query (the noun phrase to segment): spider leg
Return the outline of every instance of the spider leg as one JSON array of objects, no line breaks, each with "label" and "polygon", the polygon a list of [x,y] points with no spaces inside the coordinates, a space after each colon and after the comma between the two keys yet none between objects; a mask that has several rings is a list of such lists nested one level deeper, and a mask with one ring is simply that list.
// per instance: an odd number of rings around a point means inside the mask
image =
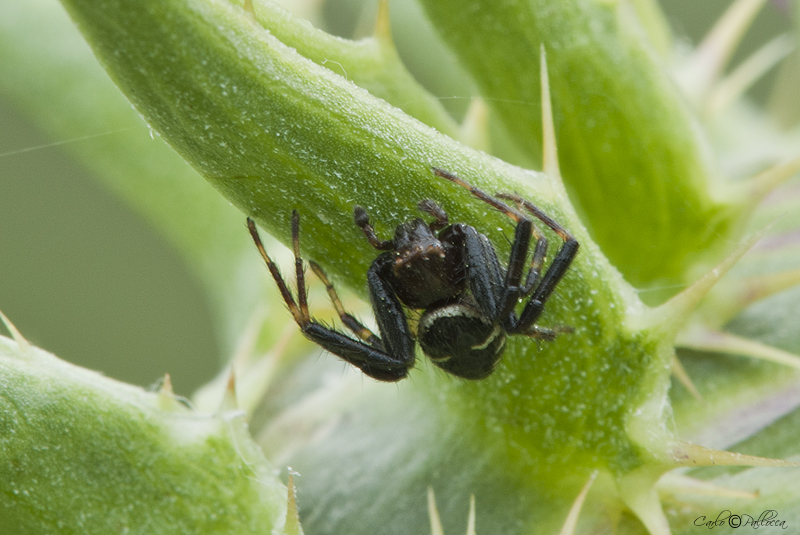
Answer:
[{"label": "spider leg", "polygon": [[369,217],[366,211],[363,207],[356,205],[354,208],[354,217],[356,225],[360,227],[371,245],[376,249],[385,251],[393,249],[393,243],[390,241],[380,240],[375,233],[374,229],[370,223]]},{"label": "spider leg", "polygon": [[382,338],[381,342],[386,351],[387,356],[399,366],[404,367],[404,373],[413,366],[415,359],[415,342],[408,324],[402,304],[389,283],[394,263],[392,253],[385,253],[380,255],[374,260],[367,273],[368,288],[375,319]]},{"label": "spider leg", "polygon": [[576,241],[574,237],[564,228],[558,223],[529,201],[516,194],[508,193],[496,193],[497,198],[511,200],[516,204],[523,207],[534,215],[538,219],[544,223],[563,239],[565,242],[572,241]]},{"label": "spider leg", "polygon": [[494,208],[506,214],[518,223],[526,218],[516,210],[505,203],[475,187],[453,174],[437,168],[433,168],[433,173],[437,176],[441,177],[469,190],[474,196],[490,205]]},{"label": "spider leg", "polygon": [[310,321],[310,315],[308,310],[307,293],[307,288],[305,282],[305,270],[299,249],[299,215],[297,211],[293,209],[291,222],[292,232],[292,239],[293,253],[295,260],[296,284],[296,288],[298,296],[298,303],[301,315],[306,321]]},{"label": "spider leg", "polygon": [[450,231],[458,237],[464,248],[464,260],[469,288],[475,300],[475,304],[485,317],[493,323],[498,323],[503,307],[503,293],[505,273],[498,259],[494,248],[487,238],[472,227],[461,222],[452,226]]},{"label": "spider leg", "polygon": [[534,290],[541,274],[541,270],[545,260],[548,247],[548,240],[543,236],[539,235],[534,226],[534,237],[536,237],[536,243],[529,270],[523,290],[523,295],[530,296]]},{"label": "spider leg", "polygon": [[418,208],[422,211],[427,212],[433,216],[435,220],[429,224],[429,228],[434,232],[445,228],[449,223],[447,213],[436,203],[433,200],[428,199],[418,202]]},{"label": "spider leg", "polygon": [[[380,381],[398,381],[406,376],[414,361],[414,344],[403,315],[399,328],[405,326],[407,338],[410,342],[410,353],[407,346],[401,347],[405,352],[402,357],[398,358],[384,351],[381,340],[373,335],[374,340],[378,345],[373,346],[360,340],[356,340],[324,325],[311,318],[308,310],[303,262],[299,255],[299,216],[295,210],[292,217],[292,237],[298,290],[298,298],[296,302],[277,267],[266,252],[253,220],[247,218],[247,226],[257,247],[280,291],[282,297],[305,337],[360,369],[366,374]],[[401,333],[392,332],[391,339],[402,338]]]},{"label": "spider leg", "polygon": [[317,263],[310,261],[309,264],[316,275],[324,284],[330,299],[342,322],[361,340],[367,343],[377,349],[383,350],[382,340],[378,337],[362,324],[352,315],[345,311],[334,287],[323,270]]},{"label": "spider leg", "polygon": [[544,223],[563,239],[564,243],[558,252],[536,288],[532,293],[530,301],[526,305],[513,332],[520,332],[525,331],[537,321],[543,311],[545,302],[549,298],[574,259],[578,251],[579,243],[568,231],[530,202],[515,194],[501,193],[498,197],[514,201],[517,205],[523,207]]},{"label": "spider leg", "polygon": [[[543,312],[545,303],[569,268],[578,251],[579,243],[566,229],[529,201],[516,194],[500,193],[493,197],[478,189],[451,173],[434,168],[433,173],[470,190],[472,194],[508,216],[518,223],[507,269],[502,309],[498,310],[499,316],[489,316],[501,319],[505,318],[507,332],[511,334],[520,334],[528,332]],[[517,206],[525,209],[555,232],[564,242],[550,266],[540,280],[540,275],[547,249],[547,239],[537,233],[528,219],[514,209],[504,203],[500,199],[512,200]],[[537,239],[529,271],[523,287],[519,287],[530,240],[534,235]],[[518,299],[526,294],[532,296],[517,319],[513,311]]]},{"label": "spider leg", "polygon": [[[461,224],[452,225],[453,232],[460,235],[463,243],[469,288],[475,300],[475,304],[490,322],[495,324],[502,323],[504,328],[516,325],[516,317],[513,312],[515,306],[528,289],[529,284],[521,288],[520,283],[532,227],[530,221],[524,220],[517,228],[508,270],[504,270],[497,257],[496,251],[488,238],[469,225]],[[528,280],[534,280],[535,276],[529,273]]]},{"label": "spider leg", "polygon": [[300,309],[295,301],[278,268],[267,254],[256,228],[254,220],[248,217],[247,220],[247,225],[253,240],[257,248],[265,262],[270,272],[278,287],[283,299],[290,311],[296,323],[301,326],[309,319],[303,315]]},{"label": "spider leg", "polygon": [[546,328],[535,325],[531,325],[527,330],[515,334],[521,334],[538,340],[553,341],[561,334],[575,332],[572,327],[560,325],[552,328]]},{"label": "spider leg", "polygon": [[[485,278],[495,270],[491,268],[485,274],[480,266],[498,262],[494,249],[484,236],[479,244],[468,230],[465,235],[465,247],[467,252],[470,286],[483,312],[494,321],[515,324],[517,319],[513,316],[513,311],[520,298],[531,291],[538,277],[536,262],[540,265],[543,261],[547,243],[537,234],[537,247],[534,254],[534,262],[526,278],[525,286],[520,286],[531,239],[535,232],[532,222],[527,218],[509,205],[475,187],[451,173],[433,168],[435,174],[469,190],[473,195],[514,220],[517,224],[503,284]],[[482,288],[488,283],[492,290]],[[463,224],[464,229],[472,228]],[[481,235],[472,229],[477,235]]]}]

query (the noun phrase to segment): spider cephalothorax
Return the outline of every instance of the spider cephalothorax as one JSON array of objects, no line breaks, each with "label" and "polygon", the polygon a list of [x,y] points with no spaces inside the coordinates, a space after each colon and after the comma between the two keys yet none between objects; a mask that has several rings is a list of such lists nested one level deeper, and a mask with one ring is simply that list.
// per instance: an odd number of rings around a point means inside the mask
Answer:
[{"label": "spider cephalothorax", "polygon": [[[417,218],[399,225],[392,240],[380,240],[371,225],[366,211],[357,205],[354,209],[355,221],[373,247],[383,252],[374,260],[367,273],[368,287],[380,337],[374,334],[344,310],[332,285],[317,263],[310,262],[312,269],[326,285],[330,297],[342,321],[359,339],[355,339],[313,320],[308,311],[303,263],[299,255],[299,214],[293,211],[292,233],[295,258],[298,297],[296,302],[279,272],[265,251],[252,220],[248,218],[248,227],[290,311],[306,337],[378,380],[397,381],[405,377],[414,363],[416,341],[434,364],[454,375],[469,379],[482,379],[490,374],[502,355],[507,335],[520,335],[549,340],[569,328],[545,329],[534,324],[543,312],[545,303],[569,267],[578,250],[578,242],[561,226],[528,201],[514,194],[498,194],[493,198],[446,171],[434,169],[435,174],[470,190],[474,196],[507,215],[517,224],[507,267],[502,266],[489,239],[466,223],[449,224],[447,214],[432,200],[423,200],[418,207],[435,218],[429,223]],[[509,200],[544,223],[565,241],[543,276],[541,272],[547,250],[547,240],[536,231],[532,221],[500,199]],[[414,336],[408,324],[403,307],[423,310]],[[536,240],[527,274],[523,281],[530,243],[535,236]],[[514,310],[522,299],[528,299],[519,315]]]}]

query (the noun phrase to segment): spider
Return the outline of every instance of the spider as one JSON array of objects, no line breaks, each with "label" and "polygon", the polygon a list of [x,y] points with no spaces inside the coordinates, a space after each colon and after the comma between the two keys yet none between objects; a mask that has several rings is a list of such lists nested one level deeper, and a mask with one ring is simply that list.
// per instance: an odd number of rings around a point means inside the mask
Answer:
[{"label": "spider", "polygon": [[[317,321],[309,315],[303,260],[299,252],[299,214],[292,211],[292,238],[297,284],[296,301],[277,268],[266,252],[252,219],[247,220],[249,231],[295,321],[307,338],[379,381],[398,381],[407,376],[415,361],[415,341],[436,366],[458,377],[475,380],[489,376],[501,358],[507,335],[520,335],[552,341],[559,333],[572,331],[570,327],[542,328],[535,324],[543,312],[545,303],[568,269],[580,246],[569,232],[530,202],[515,194],[501,193],[492,197],[450,173],[433,168],[435,174],[469,190],[474,196],[506,215],[517,224],[506,269],[499,261],[494,247],[487,237],[465,223],[450,224],[444,210],[431,200],[422,200],[417,207],[434,218],[429,224],[417,217],[398,226],[393,240],[382,240],[377,237],[364,208],[354,206],[355,222],[372,246],[382,252],[372,263],[367,273],[369,293],[380,336],[376,336],[344,309],[333,286],[319,265],[311,260],[310,267],[323,282],[342,323],[358,338],[352,338]],[[500,199],[511,201],[516,207],[527,211],[554,231],[564,242],[548,269],[541,275],[547,249],[547,239],[539,234],[532,221]],[[403,307],[423,310],[414,335],[409,326]],[[523,282],[522,278],[532,237],[536,240],[527,274]],[[528,299],[519,315],[514,310],[521,299]]]}]

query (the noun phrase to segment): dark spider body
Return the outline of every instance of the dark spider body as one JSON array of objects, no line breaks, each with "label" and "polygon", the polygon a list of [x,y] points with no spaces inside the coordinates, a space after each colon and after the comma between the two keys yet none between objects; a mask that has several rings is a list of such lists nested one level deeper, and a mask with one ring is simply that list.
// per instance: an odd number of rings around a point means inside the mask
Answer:
[{"label": "dark spider body", "polygon": [[[397,381],[405,377],[415,361],[415,339],[434,364],[453,375],[468,379],[481,379],[489,376],[502,355],[507,335],[522,335],[551,341],[559,332],[570,331],[567,327],[548,329],[535,326],[545,304],[577,253],[578,243],[566,230],[528,201],[512,194],[488,195],[449,173],[434,168],[435,174],[470,190],[472,194],[508,216],[517,223],[507,268],[501,265],[491,242],[474,228],[463,223],[449,224],[447,215],[433,200],[419,202],[419,209],[435,217],[431,224],[417,218],[397,226],[393,240],[383,241],[376,236],[365,210],[357,205],[354,210],[355,221],[373,247],[382,251],[369,268],[367,278],[372,306],[381,337],[375,335],[344,310],[332,285],[320,267],[312,261],[310,266],[326,285],[330,297],[342,321],[359,339],[353,339],[314,320],[308,312],[303,263],[299,256],[299,215],[293,212],[292,231],[298,291],[296,303],[276,267],[264,250],[253,221],[248,218],[248,227],[295,320],[306,337],[378,380]],[[537,232],[530,219],[504,202],[500,198],[510,200],[543,222],[565,241],[545,274],[541,273],[547,249],[547,240]],[[404,313],[403,306],[423,311],[414,337]],[[526,277],[522,280],[532,238],[536,241]],[[514,310],[518,301],[529,298],[519,316]]]},{"label": "dark spider body", "polygon": [[[383,278],[406,306],[416,309],[426,309],[440,302],[447,301],[463,293],[466,288],[466,271],[463,259],[463,246],[452,234],[452,225],[437,234],[423,219],[416,218],[410,222],[398,225],[394,239],[391,243],[392,251],[382,253],[375,261]],[[356,207],[357,219],[362,215],[368,225],[368,218],[360,207]]]}]

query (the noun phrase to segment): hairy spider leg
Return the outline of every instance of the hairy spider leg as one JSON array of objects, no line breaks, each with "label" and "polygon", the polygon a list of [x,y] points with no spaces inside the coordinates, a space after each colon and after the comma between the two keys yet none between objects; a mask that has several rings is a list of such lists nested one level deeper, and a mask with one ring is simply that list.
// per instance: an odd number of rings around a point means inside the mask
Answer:
[{"label": "hairy spider leg", "polygon": [[[434,167],[433,173],[469,190],[471,194],[514,220],[517,224],[505,275],[505,284],[499,284],[495,281],[491,283],[495,289],[495,295],[499,292],[498,299],[487,300],[487,310],[481,309],[494,321],[504,322],[504,327],[512,328],[517,323],[513,311],[520,298],[531,292],[541,266],[536,267],[543,262],[547,244],[545,239],[536,232],[532,222],[526,217],[505,203],[475,187],[453,174]],[[487,248],[491,249],[491,256],[496,260],[494,249],[484,237],[485,245],[480,244],[473,239],[466,240],[467,253],[471,260],[469,264],[471,289],[475,295],[472,278],[476,278],[475,285],[481,287],[480,279],[490,274],[493,270],[485,272],[475,267],[481,265],[481,260],[490,258]],[[525,280],[525,286],[521,285],[522,278],[531,238],[537,236],[537,243],[534,253],[534,259]],[[477,296],[479,303],[490,294],[479,287]]]},{"label": "hairy spider leg", "polygon": [[[390,350],[391,354],[362,341],[351,338],[314,320],[308,313],[305,282],[302,261],[299,256],[299,215],[293,210],[292,223],[292,238],[298,287],[298,300],[301,306],[296,302],[277,267],[266,252],[253,220],[248,217],[247,225],[253,239],[295,321],[305,336],[325,349],[360,369],[366,374],[378,380],[394,382],[404,378],[414,362],[414,343],[402,313],[402,325],[391,326],[391,322],[378,322],[382,330],[385,324],[389,323],[389,340],[401,340],[405,337],[411,344],[400,344],[400,351]],[[382,314],[390,315],[401,308],[398,301],[387,313],[384,306],[376,306],[373,299],[373,306],[377,316]],[[404,327],[406,332],[396,332]],[[397,301],[394,295],[387,296]],[[384,347],[379,337],[377,341]]]},{"label": "hairy spider leg", "polygon": [[414,365],[416,343],[411,333],[402,304],[392,288],[390,281],[394,263],[391,253],[383,253],[374,260],[367,272],[368,289],[375,319],[381,336],[381,342],[389,357],[409,369]]},{"label": "hairy spider leg", "polygon": [[561,334],[575,332],[572,327],[560,325],[552,328],[546,328],[535,325],[531,325],[527,330],[512,334],[518,334],[539,340],[549,341],[553,341]]},{"label": "hairy spider leg", "polygon": [[310,321],[310,316],[308,308],[307,294],[307,290],[305,282],[305,270],[299,249],[299,215],[297,211],[293,209],[291,222],[293,254],[295,259],[296,287],[298,298],[299,309],[305,321]]},{"label": "hairy spider leg", "polygon": [[544,308],[544,304],[553,292],[555,288],[565,274],[577,254],[579,247],[579,243],[570,233],[554,220],[545,214],[531,202],[515,194],[505,193],[498,193],[498,197],[514,201],[518,205],[523,207],[539,219],[555,232],[564,242],[553,261],[545,273],[536,289],[533,293],[531,299],[526,305],[519,319],[515,332],[520,332],[528,330],[542,314]]},{"label": "hairy spider leg", "polygon": [[258,250],[265,262],[280,291],[281,295],[296,323],[301,326],[309,320],[303,316],[289,289],[285,283],[278,268],[267,254],[257,230],[254,220],[248,217],[247,220],[247,226],[254,242]]},{"label": "hairy spider leg", "polygon": [[561,225],[547,215],[540,209],[531,202],[516,194],[510,193],[505,193],[501,192],[496,194],[496,198],[510,200],[519,206],[523,207],[534,215],[538,219],[544,223],[550,228],[566,242],[571,241],[576,241],[574,237]]},{"label": "hairy spider leg", "polygon": [[464,252],[464,260],[466,265],[469,288],[474,298],[476,306],[490,322],[494,324],[501,323],[504,318],[502,312],[505,307],[504,279],[505,273],[498,259],[494,248],[487,238],[473,227],[462,223],[456,223],[451,228],[451,232],[460,236],[463,244]]},{"label": "hairy spider leg", "polygon": [[393,249],[394,245],[392,241],[380,240],[375,233],[374,229],[370,223],[369,217],[365,209],[357,205],[354,208],[354,217],[356,225],[360,227],[373,248],[385,251]]},{"label": "hairy spider leg", "polygon": [[315,261],[309,261],[311,268],[319,279],[324,283],[328,294],[331,301],[342,322],[361,340],[378,349],[384,349],[380,338],[362,324],[352,315],[344,310],[344,308],[333,285],[330,281],[322,268]]},{"label": "hairy spider leg", "polygon": [[[524,208],[556,233],[564,242],[540,282],[536,285],[546,255],[547,243],[545,238],[534,231],[538,237],[525,286],[521,291],[521,295],[531,295],[518,320],[511,313],[507,330],[510,334],[526,334],[537,337],[540,332],[546,338],[552,335],[534,326],[544,309],[545,303],[567,271],[579,248],[579,243],[567,230],[529,201],[516,194],[506,193],[499,193],[492,197],[452,174],[434,167],[435,174],[470,190],[473,195],[486,202],[518,222],[517,231],[519,230],[520,222],[525,218],[498,199],[507,199]],[[524,257],[515,257],[514,251],[520,237],[517,232],[508,267],[509,275],[517,265],[521,269],[519,262],[524,262]],[[513,280],[521,280],[507,276],[506,280],[513,284]],[[509,313],[513,310],[513,304],[509,303],[511,307]],[[557,329],[553,333],[563,332]],[[506,291],[513,291],[512,287]]]},{"label": "hairy spider leg", "polygon": [[468,183],[456,175],[438,168],[432,168],[435,175],[448,180],[470,191],[474,196],[490,205],[494,208],[506,214],[518,223],[527,218],[523,215],[505,203],[489,195]]},{"label": "hairy spider leg", "polygon": [[435,201],[428,199],[418,202],[418,209],[431,215],[436,219],[429,224],[430,230],[434,232],[438,231],[446,227],[449,223],[448,215]]},{"label": "hairy spider leg", "polygon": [[534,290],[541,274],[541,270],[543,266],[546,257],[548,246],[548,242],[546,238],[540,234],[534,225],[534,236],[537,241],[531,261],[530,267],[523,291],[524,296],[530,296]]}]

